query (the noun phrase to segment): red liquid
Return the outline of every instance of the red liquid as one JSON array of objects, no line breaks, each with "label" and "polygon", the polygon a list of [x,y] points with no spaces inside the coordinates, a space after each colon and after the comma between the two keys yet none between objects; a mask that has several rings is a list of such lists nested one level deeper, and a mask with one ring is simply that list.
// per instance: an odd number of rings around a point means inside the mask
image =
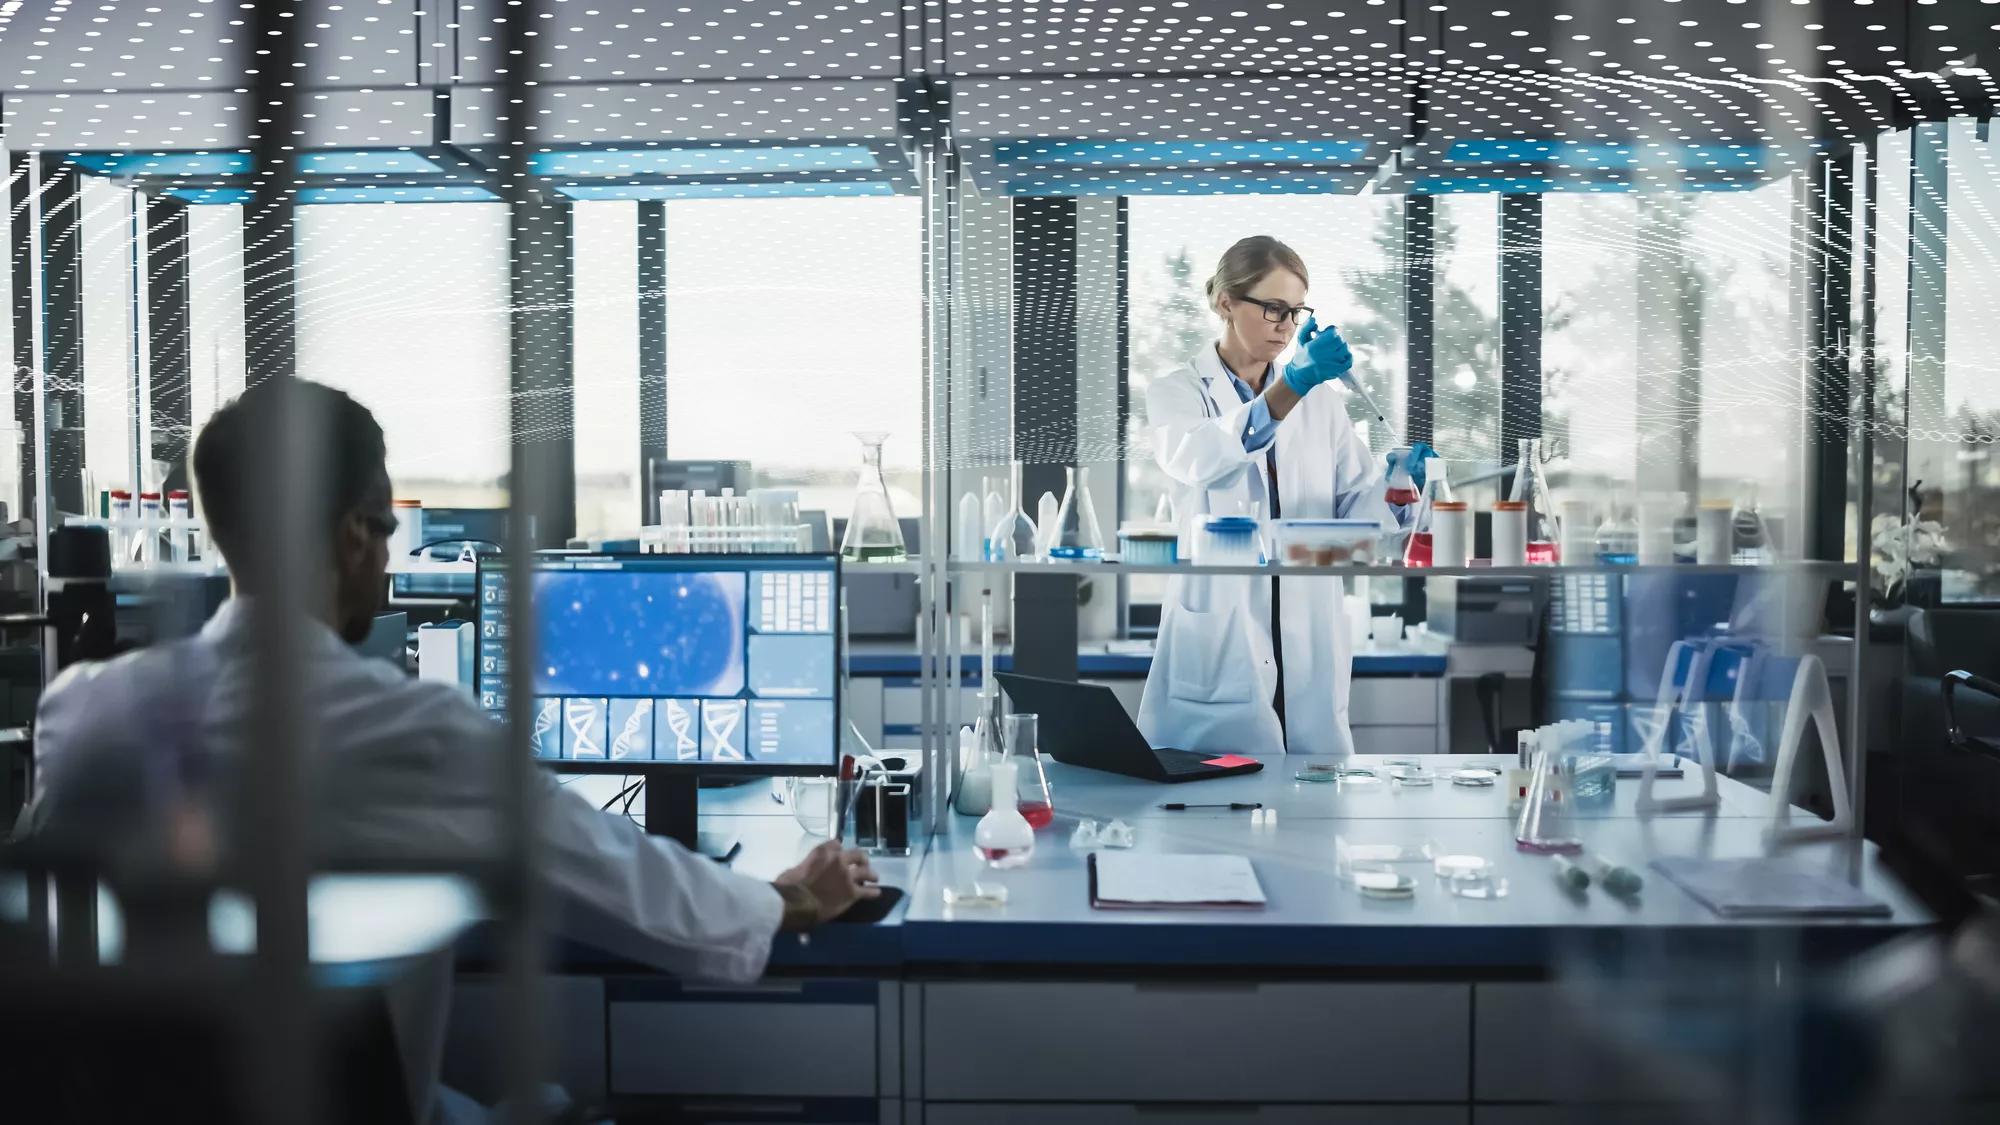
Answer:
[{"label": "red liquid", "polygon": [[997,863],[1012,854],[1012,849],[1006,848],[988,848],[975,846],[975,852],[984,860],[989,863]]},{"label": "red liquid", "polygon": [[1412,567],[1429,567],[1433,565],[1433,537],[1431,532],[1415,532],[1410,535],[1403,560],[1404,565]]},{"label": "red liquid", "polygon": [[1555,565],[1560,562],[1558,545],[1549,541],[1528,541],[1525,550],[1525,561],[1531,565]]},{"label": "red liquid", "polygon": [[1054,812],[1051,802],[1023,801],[1017,804],[1017,809],[1031,827],[1038,830],[1052,823]]},{"label": "red liquid", "polygon": [[1419,494],[1414,488],[1400,487],[1391,487],[1386,491],[1385,498],[1389,504],[1401,506],[1415,504],[1419,499]]}]

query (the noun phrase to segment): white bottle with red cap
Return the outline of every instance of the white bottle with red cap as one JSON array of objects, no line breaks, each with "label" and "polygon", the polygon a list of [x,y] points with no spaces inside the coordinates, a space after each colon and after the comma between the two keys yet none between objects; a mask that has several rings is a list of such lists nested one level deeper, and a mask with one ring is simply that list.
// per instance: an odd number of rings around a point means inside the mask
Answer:
[{"label": "white bottle with red cap", "polygon": [[154,491],[142,491],[139,495],[136,538],[138,542],[137,561],[141,567],[150,567],[161,561],[160,539],[165,522],[161,493]]},{"label": "white bottle with red cap", "polygon": [[168,541],[171,561],[178,563],[193,562],[194,533],[190,494],[187,490],[177,489],[167,493],[167,512],[169,524]]},{"label": "white bottle with red cap", "polygon": [[132,492],[125,489],[113,489],[109,491],[108,520],[108,538],[114,565],[122,565],[131,561],[133,548],[132,533],[135,514]]}]

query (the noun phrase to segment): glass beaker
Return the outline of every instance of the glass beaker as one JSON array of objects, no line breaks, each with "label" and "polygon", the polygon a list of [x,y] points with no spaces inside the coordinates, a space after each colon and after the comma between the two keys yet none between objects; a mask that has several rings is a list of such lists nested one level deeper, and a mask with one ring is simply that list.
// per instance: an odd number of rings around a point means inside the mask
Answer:
[{"label": "glass beaker", "polygon": [[1404,565],[1412,567],[1428,567],[1433,565],[1433,546],[1432,523],[1436,503],[1443,501],[1451,501],[1453,497],[1448,483],[1444,460],[1440,458],[1427,458],[1425,464],[1426,480],[1422,499],[1410,525],[1411,531],[1406,545],[1403,559]]},{"label": "glass beaker", "polygon": [[1517,824],[1516,837],[1518,850],[1543,853],[1569,853],[1582,850],[1582,843],[1576,834],[1565,777],[1558,752],[1541,747],[1535,753],[1528,790]]},{"label": "glass beaker", "polygon": [[1055,559],[1078,561],[1097,561],[1104,557],[1104,543],[1089,488],[1087,468],[1067,467],[1066,472],[1066,490],[1059,507],[1049,555]]},{"label": "glass beaker", "polygon": [[1038,752],[1038,716],[1034,714],[1014,714],[1006,716],[1003,722],[1003,747],[1005,759],[1015,765],[1016,800],[1021,814],[1035,830],[1045,827],[1052,822],[1054,815],[1052,791]]},{"label": "glass beaker", "polygon": [[1035,558],[1037,551],[1036,526],[1021,507],[1020,465],[1016,464],[1011,481],[1010,500],[1006,513],[994,526],[989,537],[993,561],[1002,562],[1029,560]]},{"label": "glass beaker", "polygon": [[1560,563],[1560,524],[1557,518],[1554,498],[1548,485],[1543,463],[1541,439],[1521,439],[1511,499],[1526,504],[1525,562],[1530,565],[1552,565]]},{"label": "glass beaker", "polygon": [[855,432],[854,436],[862,445],[862,462],[857,481],[853,509],[842,540],[841,554],[844,559],[855,561],[900,561],[907,558],[906,545],[892,506],[882,468],[882,448],[888,437],[885,432]]}]

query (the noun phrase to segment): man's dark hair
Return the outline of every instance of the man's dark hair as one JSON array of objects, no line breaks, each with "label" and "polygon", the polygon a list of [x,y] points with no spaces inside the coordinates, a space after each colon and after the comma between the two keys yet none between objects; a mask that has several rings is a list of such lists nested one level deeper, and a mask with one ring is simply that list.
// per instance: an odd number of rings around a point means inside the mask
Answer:
[{"label": "man's dark hair", "polygon": [[[192,453],[192,470],[206,528],[239,582],[256,580],[245,570],[254,564],[253,536],[278,533],[279,520],[261,517],[252,510],[259,492],[253,463],[259,435],[284,435],[278,446],[288,461],[302,457],[309,463],[292,465],[292,471],[305,471],[310,505],[300,526],[324,538],[313,548],[329,543],[341,520],[355,511],[387,514],[390,504],[384,434],[371,412],[345,393],[317,382],[271,377],[217,410],[203,428]],[[314,428],[311,434],[284,433],[288,411],[295,421]]]}]

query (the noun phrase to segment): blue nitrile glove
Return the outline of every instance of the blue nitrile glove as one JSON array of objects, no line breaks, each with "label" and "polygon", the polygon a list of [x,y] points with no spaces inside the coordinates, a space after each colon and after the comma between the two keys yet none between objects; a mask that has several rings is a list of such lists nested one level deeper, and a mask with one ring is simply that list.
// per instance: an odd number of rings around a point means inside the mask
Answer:
[{"label": "blue nitrile glove", "polygon": [[1297,334],[1298,346],[1281,376],[1295,393],[1303,398],[1313,387],[1345,376],[1352,369],[1352,353],[1335,328],[1319,329],[1314,318],[1310,317]]},{"label": "blue nitrile glove", "polygon": [[[1418,441],[1410,446],[1407,469],[1415,488],[1421,493],[1425,489],[1426,481],[1425,466],[1427,459],[1439,456],[1433,447],[1426,442]],[[1385,457],[1389,474],[1393,475],[1401,458],[1399,451],[1393,448]]]}]

